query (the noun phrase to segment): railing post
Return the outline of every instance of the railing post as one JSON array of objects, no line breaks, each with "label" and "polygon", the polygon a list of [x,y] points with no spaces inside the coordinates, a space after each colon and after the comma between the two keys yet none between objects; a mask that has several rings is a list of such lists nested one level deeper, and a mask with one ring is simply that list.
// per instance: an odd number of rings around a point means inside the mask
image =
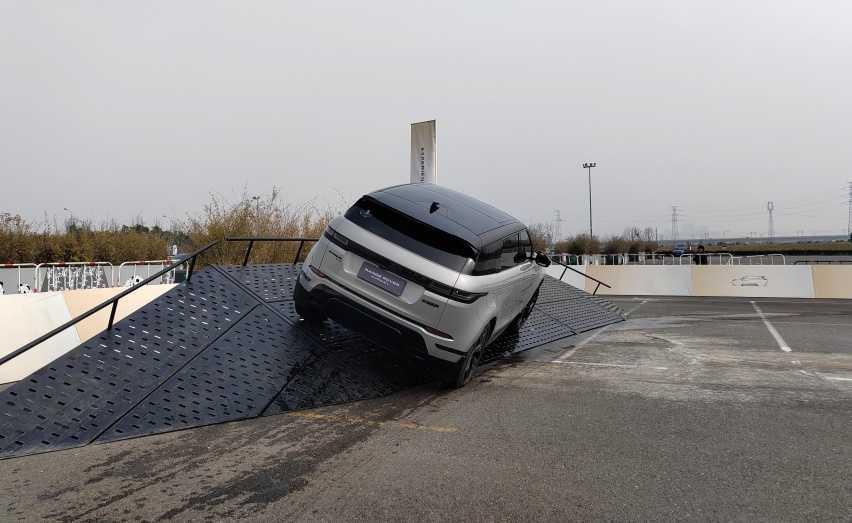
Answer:
[{"label": "railing post", "polygon": [[115,315],[116,313],[118,300],[115,300],[112,304],[107,330],[111,330],[113,326]]},{"label": "railing post", "polygon": [[299,256],[303,247],[304,240],[300,240],[298,248],[295,256],[293,262],[294,264],[298,262]]},{"label": "railing post", "polygon": [[244,259],[242,266],[246,266],[248,262],[249,258],[254,242],[254,240],[250,240],[249,243]]},{"label": "railing post", "polygon": [[195,262],[197,256],[193,256],[190,261],[186,281],[188,283],[190,282],[194,269]]},{"label": "railing post", "polygon": [[563,269],[563,271],[561,275],[559,280],[562,281],[563,277],[564,279],[564,274],[566,273],[568,269],[567,264]]},{"label": "railing post", "polygon": [[602,283],[598,282],[595,289],[594,288],[593,295],[596,295],[596,293],[599,288],[601,284]]}]

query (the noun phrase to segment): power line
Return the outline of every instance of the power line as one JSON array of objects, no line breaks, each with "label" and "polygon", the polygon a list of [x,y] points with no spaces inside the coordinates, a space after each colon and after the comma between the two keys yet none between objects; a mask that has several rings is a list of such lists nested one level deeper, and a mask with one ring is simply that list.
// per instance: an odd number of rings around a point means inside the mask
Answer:
[{"label": "power line", "polygon": [[560,210],[554,210],[555,215],[553,231],[553,242],[555,243],[562,240],[561,231],[562,222],[566,220],[562,220]]},{"label": "power line", "polygon": [[774,239],[775,234],[774,233],[774,220],[773,216],[775,205],[773,201],[769,201],[767,204],[767,208],[769,216],[768,215],[769,220],[768,225],[768,236],[770,240]]},{"label": "power line", "polygon": [[848,182],[849,187],[848,204],[848,216],[847,233],[849,237],[850,241],[852,241],[852,181]]},{"label": "power line", "polygon": [[679,218],[678,210],[678,206],[673,204],[672,209],[672,214],[671,216],[672,224],[671,228],[672,232],[672,243],[676,242],[678,238],[678,216]]}]

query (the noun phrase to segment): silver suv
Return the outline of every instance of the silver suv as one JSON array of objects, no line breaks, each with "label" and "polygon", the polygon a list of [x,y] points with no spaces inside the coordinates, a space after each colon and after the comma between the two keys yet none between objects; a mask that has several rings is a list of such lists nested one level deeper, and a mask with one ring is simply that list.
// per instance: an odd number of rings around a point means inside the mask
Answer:
[{"label": "silver suv", "polygon": [[549,258],[533,251],[527,228],[513,216],[471,197],[433,184],[408,184],[378,190],[362,197],[342,216],[332,221],[306,258],[295,288],[295,308],[306,322],[319,322],[329,317],[391,349],[408,349],[444,362],[446,382],[456,388],[468,382],[486,346],[508,328],[518,326],[530,312],[536,300]]}]

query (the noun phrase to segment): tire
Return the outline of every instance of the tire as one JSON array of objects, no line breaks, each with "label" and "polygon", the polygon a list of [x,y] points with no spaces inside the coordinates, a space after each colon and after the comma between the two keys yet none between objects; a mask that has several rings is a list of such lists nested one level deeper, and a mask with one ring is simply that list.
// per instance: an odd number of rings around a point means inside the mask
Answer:
[{"label": "tire", "polygon": [[458,362],[450,366],[444,379],[444,383],[448,388],[457,389],[466,385],[470,380],[475,370],[478,366],[486,344],[491,335],[492,325],[490,322],[484,329],[473,345],[467,352],[465,356]]},{"label": "tire", "polygon": [[306,323],[313,324],[318,324],[327,319],[327,315],[321,310],[309,303],[303,296],[299,296],[298,293],[294,300],[295,311]]}]

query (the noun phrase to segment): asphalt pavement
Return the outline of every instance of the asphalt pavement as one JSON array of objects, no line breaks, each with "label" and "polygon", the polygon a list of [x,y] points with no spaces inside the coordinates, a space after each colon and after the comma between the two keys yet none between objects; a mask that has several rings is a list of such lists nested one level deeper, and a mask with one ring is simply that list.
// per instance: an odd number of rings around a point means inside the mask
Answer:
[{"label": "asphalt pavement", "polygon": [[353,520],[815,520],[849,521],[852,516],[852,302],[837,300],[627,297],[614,300],[629,314],[629,320],[489,365],[463,390],[447,391],[429,383],[376,399],[1,461],[0,514],[3,520],[158,520],[162,519]]}]

